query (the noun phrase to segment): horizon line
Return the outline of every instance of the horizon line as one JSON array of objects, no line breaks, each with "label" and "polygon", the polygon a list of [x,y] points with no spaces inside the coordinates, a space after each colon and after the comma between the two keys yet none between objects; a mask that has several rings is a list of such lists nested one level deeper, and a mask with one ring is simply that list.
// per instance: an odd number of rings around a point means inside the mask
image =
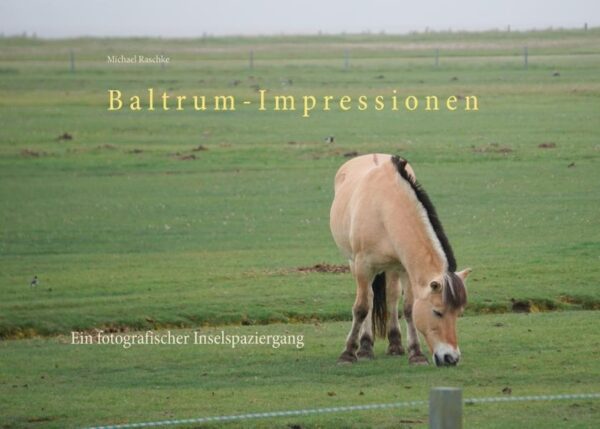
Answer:
[{"label": "horizon line", "polygon": [[508,34],[515,33],[555,32],[568,31],[579,31],[583,33],[600,29],[600,26],[559,27],[551,26],[540,28],[514,29],[508,25],[503,28],[496,27],[478,30],[456,29],[451,28],[439,30],[430,29],[399,32],[377,31],[343,32],[308,32],[286,33],[280,32],[247,34],[243,33],[213,34],[206,32],[196,35],[184,36],[140,35],[88,35],[84,34],[69,36],[38,36],[36,32],[29,33],[25,31],[19,34],[8,34],[0,33],[0,39],[26,39],[52,41],[86,39],[152,39],[175,40],[217,39],[238,38],[250,39],[255,38],[273,38],[280,37],[284,38],[303,37],[329,37],[352,36],[393,36],[398,37],[418,35],[470,34],[497,33],[504,33]]}]

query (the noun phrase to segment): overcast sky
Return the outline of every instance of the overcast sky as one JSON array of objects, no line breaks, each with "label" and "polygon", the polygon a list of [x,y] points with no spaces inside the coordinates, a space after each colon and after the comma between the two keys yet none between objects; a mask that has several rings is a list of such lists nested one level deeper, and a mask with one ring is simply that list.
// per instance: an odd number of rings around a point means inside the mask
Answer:
[{"label": "overcast sky", "polygon": [[197,37],[205,33],[215,35],[244,34],[291,34],[338,33],[342,32],[357,33],[365,31],[395,33],[422,31],[427,27],[433,30],[481,30],[499,28],[505,29],[509,25],[514,29],[540,29],[550,27],[581,28],[586,21],[590,27],[600,26],[600,0],[414,0],[410,2],[399,0],[298,0],[294,1],[278,0],[172,0],[166,1],[136,0],[0,0],[0,33],[7,35],[27,33],[50,38],[85,36],[136,36]]}]

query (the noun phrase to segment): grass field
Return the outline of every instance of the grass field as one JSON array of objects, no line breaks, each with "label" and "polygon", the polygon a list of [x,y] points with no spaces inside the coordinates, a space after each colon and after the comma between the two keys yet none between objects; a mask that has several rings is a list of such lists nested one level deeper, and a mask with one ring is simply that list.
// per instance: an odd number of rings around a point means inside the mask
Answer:
[{"label": "grass field", "polygon": [[[500,395],[506,386],[515,394],[590,392],[598,388],[600,365],[591,358],[599,351],[600,267],[600,121],[600,30],[579,31],[457,33],[304,37],[218,38],[191,40],[145,39],[85,39],[52,41],[0,37],[0,427],[76,427],[84,425],[426,398],[431,385],[462,385],[465,396]],[[349,152],[375,152],[399,153],[410,161],[437,208],[461,267],[475,268],[468,285],[470,305],[459,327],[464,363],[452,370],[408,367],[405,359],[383,358],[346,369],[334,366],[349,326],[354,290],[350,274],[306,273],[297,270],[318,263],[345,264],[328,233],[328,214],[334,174]],[[306,120],[297,112],[265,112],[241,108],[234,112],[107,112],[107,88],[140,93],[150,87],[179,94],[229,94],[257,100],[257,86],[273,93],[327,95],[390,94],[395,88],[399,95],[478,95],[480,111],[316,111]],[[303,332],[307,338],[304,350],[257,347],[234,351],[226,348],[81,346],[67,345],[69,331],[95,328],[129,331],[139,329],[223,329],[229,332]],[[466,407],[466,427],[523,427],[535,424],[557,427],[590,427],[600,416],[597,401]],[[255,422],[259,426],[299,424],[303,427],[393,427],[401,417],[408,428],[426,426],[427,410],[417,409]],[[172,57],[168,67],[106,64],[106,55],[162,54]],[[527,315],[511,313],[515,302],[532,312]],[[528,69],[523,68],[522,49],[529,48]],[[69,72],[69,51],[75,55],[75,72]],[[434,67],[434,49],[440,49],[439,67]],[[37,288],[28,287],[34,274],[40,279]],[[349,49],[349,68],[344,68],[344,51]],[[254,69],[248,65],[249,51],[254,51]],[[322,140],[334,134],[334,145]]]}]

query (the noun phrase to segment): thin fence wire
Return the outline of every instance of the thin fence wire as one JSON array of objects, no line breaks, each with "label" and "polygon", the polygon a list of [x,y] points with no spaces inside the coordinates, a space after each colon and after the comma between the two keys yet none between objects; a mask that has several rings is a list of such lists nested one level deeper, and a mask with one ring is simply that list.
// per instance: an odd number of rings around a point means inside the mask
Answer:
[{"label": "thin fence wire", "polygon": [[[255,413],[185,419],[155,421],[149,422],[129,423],[113,425],[88,427],[87,429],[121,429],[171,426],[189,424],[197,424],[221,422],[226,422],[279,417],[302,416],[319,414],[338,413],[356,411],[363,411],[381,409],[389,409],[411,407],[420,407],[428,404],[427,400],[420,400],[391,403],[386,403],[346,406],[293,410]],[[570,400],[583,399],[600,399],[600,393],[588,393],[586,394],[568,394],[546,395],[512,396],[475,398],[468,398],[463,400],[463,404],[539,401]]]}]

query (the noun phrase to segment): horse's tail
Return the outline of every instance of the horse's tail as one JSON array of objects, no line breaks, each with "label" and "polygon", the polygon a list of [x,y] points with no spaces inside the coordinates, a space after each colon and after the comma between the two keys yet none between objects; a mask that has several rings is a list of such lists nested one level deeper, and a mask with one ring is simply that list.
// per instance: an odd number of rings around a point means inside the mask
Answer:
[{"label": "horse's tail", "polygon": [[384,272],[376,275],[372,283],[373,297],[372,322],[374,336],[385,338],[387,329],[387,315],[386,292],[386,274]]}]

